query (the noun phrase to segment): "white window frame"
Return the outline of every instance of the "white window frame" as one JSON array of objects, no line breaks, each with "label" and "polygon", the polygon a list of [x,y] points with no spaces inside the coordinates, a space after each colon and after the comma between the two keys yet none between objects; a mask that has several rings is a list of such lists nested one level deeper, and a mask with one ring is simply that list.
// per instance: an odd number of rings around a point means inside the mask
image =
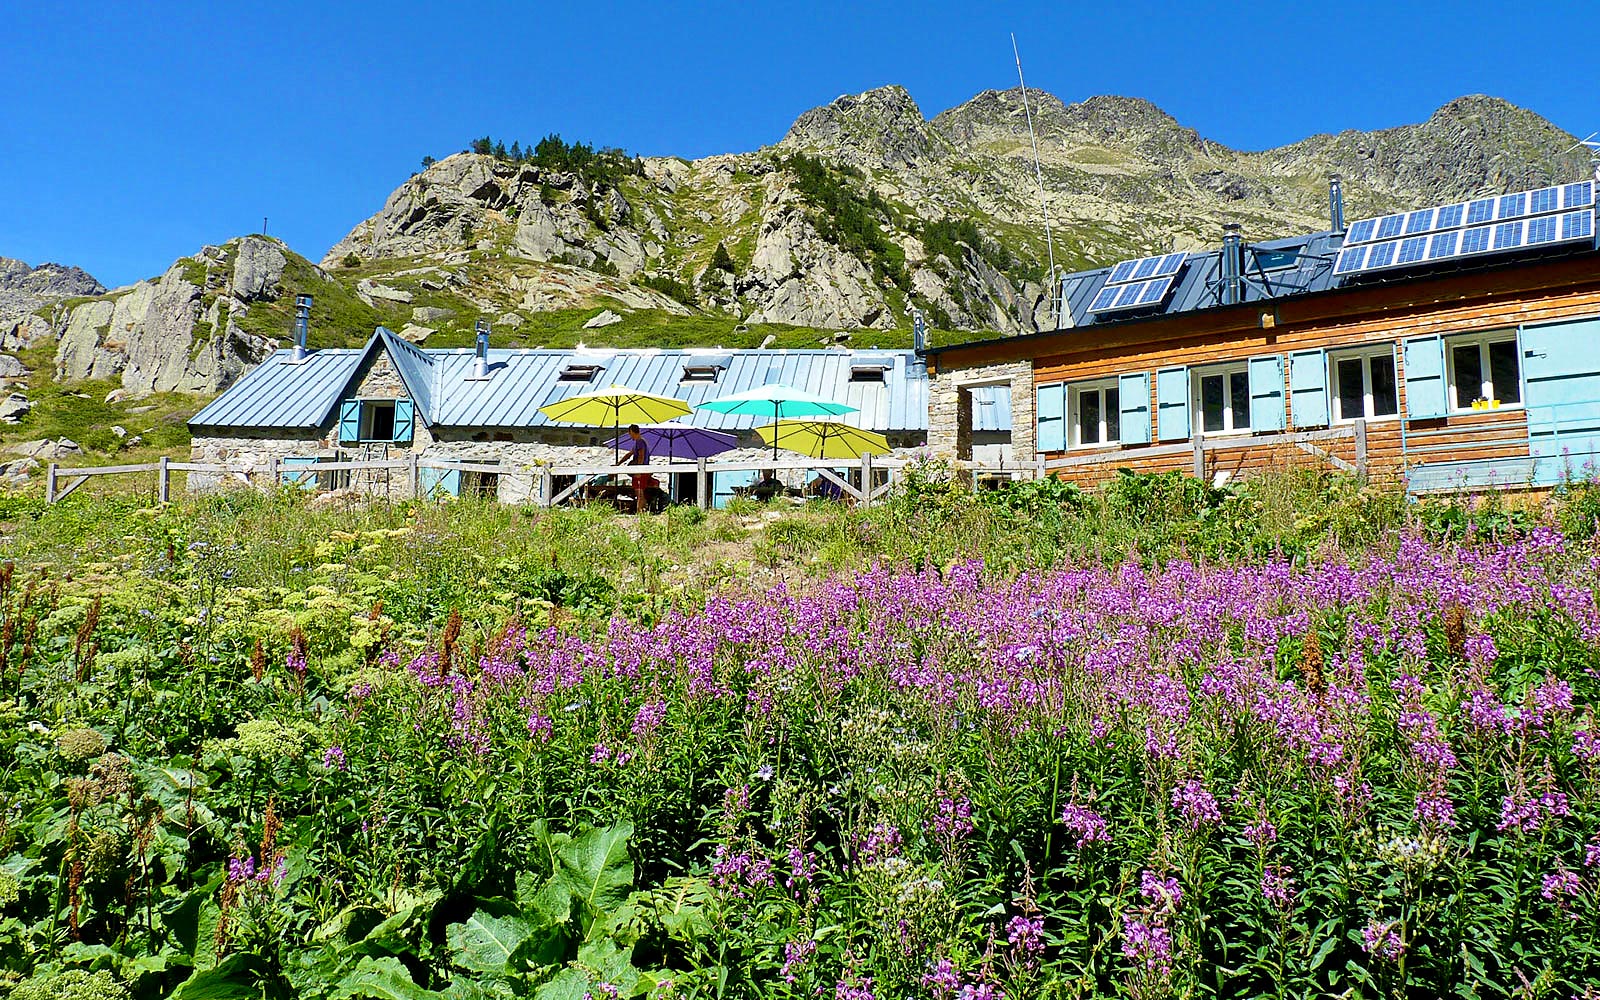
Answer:
[{"label": "white window frame", "polygon": [[[1327,395],[1332,422],[1336,424],[1351,424],[1357,419],[1364,419],[1369,422],[1398,419],[1400,409],[1400,379],[1396,347],[1393,343],[1327,352]],[[1396,413],[1375,414],[1371,372],[1371,360],[1378,357],[1389,357],[1395,378]],[[1362,363],[1363,413],[1355,415],[1343,414],[1339,378],[1339,362],[1359,359]]]},{"label": "white window frame", "polygon": [[1501,404],[1496,410],[1517,410],[1523,408],[1522,359],[1517,329],[1500,329],[1481,333],[1444,337],[1443,343],[1446,378],[1447,409],[1450,414],[1464,414],[1483,411],[1457,404],[1457,382],[1455,352],[1458,348],[1474,345],[1478,347],[1481,376],[1481,381],[1477,398],[1490,399],[1500,398],[1497,389],[1493,386],[1489,350],[1491,344],[1508,342],[1512,344],[1517,367],[1517,381],[1518,401]]},{"label": "white window frame", "polygon": [[[1243,374],[1246,380],[1244,407],[1247,422],[1250,418],[1249,379],[1249,361],[1238,361],[1191,369],[1191,429],[1194,436],[1216,436],[1253,433],[1250,426],[1236,427],[1233,423],[1232,375]],[[1206,377],[1219,375],[1223,377],[1223,429],[1205,431],[1202,393],[1202,380]]]},{"label": "white window frame", "polygon": [[[1067,440],[1068,450],[1110,448],[1120,446],[1120,383],[1118,378],[1113,378],[1069,384],[1068,389],[1067,418],[1069,422]],[[1099,441],[1085,443],[1080,440],[1081,429],[1080,414],[1081,396],[1088,393],[1100,393],[1100,402]],[[1118,391],[1118,437],[1107,438],[1107,415],[1106,390]]]}]

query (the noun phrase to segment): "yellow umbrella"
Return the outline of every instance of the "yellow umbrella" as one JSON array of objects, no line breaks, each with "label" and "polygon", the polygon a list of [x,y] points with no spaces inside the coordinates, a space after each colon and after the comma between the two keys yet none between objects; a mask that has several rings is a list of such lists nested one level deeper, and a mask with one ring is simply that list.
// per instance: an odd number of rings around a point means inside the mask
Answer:
[{"label": "yellow umbrella", "polygon": [[757,428],[756,433],[769,444],[816,458],[859,458],[866,454],[887,454],[891,449],[883,435],[836,421],[813,419],[782,420]]},{"label": "yellow umbrella", "polygon": [[540,408],[540,412],[553,421],[602,427],[610,424],[618,433],[623,424],[664,422],[691,413],[690,407],[680,399],[648,393],[622,386],[614,385],[605,390],[575,395]]}]

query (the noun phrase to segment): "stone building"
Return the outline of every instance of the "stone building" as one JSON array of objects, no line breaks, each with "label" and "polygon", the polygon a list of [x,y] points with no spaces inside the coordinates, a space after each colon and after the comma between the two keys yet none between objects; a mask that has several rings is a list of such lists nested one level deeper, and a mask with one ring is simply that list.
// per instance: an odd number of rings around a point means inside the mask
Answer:
[{"label": "stone building", "polygon": [[[310,466],[337,461],[423,458],[499,465],[505,473],[420,469],[413,484],[409,468],[316,473],[321,488],[353,487],[398,498],[418,491],[491,495],[508,502],[525,502],[536,488],[538,465],[612,463],[614,429],[551,423],[539,409],[568,396],[618,386],[682,399],[689,405],[776,382],[856,406],[842,421],[884,434],[896,451],[907,452],[926,444],[928,425],[928,371],[913,351],[657,349],[624,350],[422,349],[380,327],[363,348],[276,352],[190,420],[193,461],[236,467],[238,481],[256,480],[276,467],[285,478],[306,481]],[[983,417],[971,431],[987,459],[997,462],[1008,456],[1010,399],[992,383],[978,390]],[[738,435],[740,446],[728,458],[755,462],[770,454],[753,430],[771,420],[695,410],[681,421]],[[723,496],[749,473],[717,474],[712,491]],[[216,488],[223,477],[191,474],[190,489]]]}]

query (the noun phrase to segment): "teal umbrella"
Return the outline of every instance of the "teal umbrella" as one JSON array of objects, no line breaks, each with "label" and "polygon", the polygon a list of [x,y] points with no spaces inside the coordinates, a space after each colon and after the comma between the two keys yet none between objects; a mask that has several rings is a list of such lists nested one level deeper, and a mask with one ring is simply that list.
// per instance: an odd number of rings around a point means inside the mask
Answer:
[{"label": "teal umbrella", "polygon": [[[781,384],[769,384],[753,389],[707,401],[698,405],[697,409],[733,415],[746,415],[758,417],[771,417],[775,422],[783,418],[839,415],[857,411],[856,407]],[[774,458],[776,461],[778,446],[774,437]]]}]

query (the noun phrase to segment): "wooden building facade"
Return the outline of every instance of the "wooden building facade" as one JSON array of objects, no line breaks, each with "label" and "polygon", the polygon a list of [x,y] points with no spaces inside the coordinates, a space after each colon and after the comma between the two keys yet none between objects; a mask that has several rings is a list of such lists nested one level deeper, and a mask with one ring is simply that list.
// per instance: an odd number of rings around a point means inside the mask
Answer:
[{"label": "wooden building facade", "polygon": [[1151,308],[1095,313],[1091,306],[1116,299],[1115,268],[1070,275],[1063,284],[1063,316],[1073,325],[1050,332],[930,351],[930,413],[951,410],[955,418],[930,426],[930,449],[964,459],[963,396],[979,385],[1012,382],[1013,428],[1032,427],[1032,448],[1054,473],[1089,486],[1124,468],[1145,471],[1185,470],[1219,480],[1308,463],[1405,483],[1410,490],[1545,486],[1591,474],[1600,460],[1600,256],[1593,237],[1593,186],[1588,183],[1588,238],[1418,266],[1341,274],[1346,232],[1342,229],[1250,247],[1238,240],[1217,252],[1182,255],[1170,297]]}]

